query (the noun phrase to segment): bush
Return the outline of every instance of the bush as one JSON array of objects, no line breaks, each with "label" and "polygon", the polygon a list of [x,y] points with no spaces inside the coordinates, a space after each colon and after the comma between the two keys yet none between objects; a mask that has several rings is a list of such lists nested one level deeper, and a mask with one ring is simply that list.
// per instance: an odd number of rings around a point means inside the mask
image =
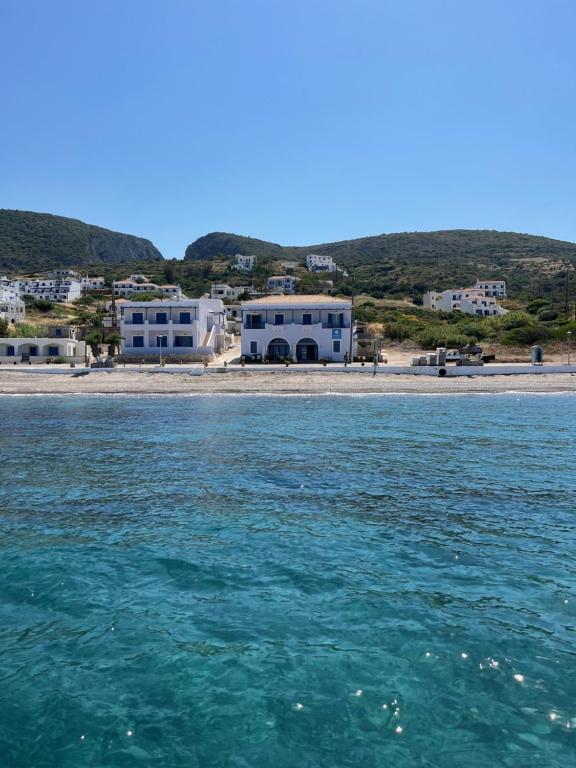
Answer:
[{"label": "bush", "polygon": [[436,326],[424,329],[417,334],[415,340],[422,349],[434,349],[439,346],[451,348],[454,347],[463,347],[476,341],[470,337],[458,332],[457,330],[449,327]]},{"label": "bush", "polygon": [[545,299],[540,298],[534,300],[527,305],[526,310],[529,314],[537,315],[543,308],[547,308],[550,306],[550,302]]},{"label": "bush", "polygon": [[510,330],[533,324],[534,320],[528,313],[521,311],[512,311],[502,317],[501,326],[504,330]]},{"label": "bush", "polygon": [[355,309],[355,316],[358,320],[366,322],[372,322],[377,319],[379,314],[378,309],[374,303],[370,302],[366,302],[358,305]]},{"label": "bush", "polygon": [[54,307],[54,303],[46,299],[36,299],[31,306],[41,312],[46,312],[51,311]]},{"label": "bush", "polygon": [[539,325],[531,325],[522,327],[514,328],[507,333],[502,338],[502,344],[509,346],[516,346],[529,345],[555,337],[554,332],[545,326]]},{"label": "bush", "polygon": [[414,338],[418,332],[418,327],[413,324],[401,321],[394,322],[390,322],[383,325],[383,332],[384,336],[392,340],[398,341],[402,341],[408,338]]},{"label": "bush", "polygon": [[559,312],[555,310],[549,309],[541,312],[538,316],[538,320],[544,322],[548,321],[552,321],[558,318]]}]

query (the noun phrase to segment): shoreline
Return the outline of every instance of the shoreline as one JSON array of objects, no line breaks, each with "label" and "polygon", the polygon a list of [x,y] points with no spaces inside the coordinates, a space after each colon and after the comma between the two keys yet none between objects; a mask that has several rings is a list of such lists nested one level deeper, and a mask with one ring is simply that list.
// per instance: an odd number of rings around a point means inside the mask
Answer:
[{"label": "shoreline", "polygon": [[345,371],[284,369],[270,370],[253,370],[237,369],[224,372],[213,370],[202,375],[203,371],[187,371],[175,369],[68,369],[58,371],[0,370],[0,395],[92,395],[171,395],[184,394],[275,395],[314,395],[427,394],[431,395],[510,393],[565,393],[576,392],[576,372],[545,372],[492,374],[488,375],[464,373],[458,376],[417,375],[382,371],[375,376],[367,369]]}]

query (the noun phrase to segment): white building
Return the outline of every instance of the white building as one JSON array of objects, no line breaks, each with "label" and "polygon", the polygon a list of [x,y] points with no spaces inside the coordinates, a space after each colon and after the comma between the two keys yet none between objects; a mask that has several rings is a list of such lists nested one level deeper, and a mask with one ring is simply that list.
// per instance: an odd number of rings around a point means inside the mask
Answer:
[{"label": "white building", "polygon": [[320,272],[322,271],[333,272],[337,271],[337,267],[331,256],[316,254],[308,254],[306,258],[306,263],[307,267],[310,272]]},{"label": "white building", "polygon": [[211,291],[210,295],[211,299],[228,299],[235,300],[244,293],[252,293],[256,290],[253,285],[232,287],[225,284],[211,284]]},{"label": "white building", "polygon": [[170,299],[177,300],[184,298],[180,286],[176,285],[160,285],[150,282],[141,282],[131,279],[112,282],[112,292],[114,296],[129,298],[136,294],[153,293],[161,293]]},{"label": "white building", "polygon": [[298,278],[291,275],[284,275],[280,276],[273,276],[267,279],[266,288],[268,293],[277,292],[294,293],[295,288]]},{"label": "white building", "polygon": [[26,311],[24,302],[21,300],[19,290],[17,283],[9,279],[5,276],[0,276],[0,319],[5,320],[10,323],[14,324],[25,320]]},{"label": "white building", "polygon": [[242,303],[241,352],[246,359],[279,361],[289,357],[298,362],[307,362],[319,360],[343,361],[351,357],[352,301],[320,295],[302,296],[269,296]]},{"label": "white building", "polygon": [[55,359],[60,358],[67,362],[83,363],[86,358],[86,342],[62,334],[61,338],[48,337],[20,338],[8,337],[0,338],[0,363],[9,363],[25,362],[29,361],[39,363],[45,362],[49,358]]},{"label": "white building", "polygon": [[232,341],[227,331],[227,324],[222,300],[202,299],[194,299],[141,302],[124,302],[121,306],[120,334],[122,338],[121,353],[125,357],[133,356],[141,357],[153,356],[155,360],[160,353],[166,357],[184,357],[188,360],[211,360],[217,354],[228,348]]},{"label": "white building", "polygon": [[1,297],[2,293],[0,289],[0,319],[1,319],[13,324],[25,321],[26,314],[25,305],[23,301],[16,299],[5,300]]},{"label": "white building", "polygon": [[29,295],[37,299],[43,299],[57,303],[69,303],[81,296],[82,290],[82,284],[78,279],[67,277],[60,278],[42,278],[22,279],[18,281],[18,288],[21,296]]},{"label": "white building", "polygon": [[101,290],[105,288],[105,281],[104,277],[90,277],[86,276],[81,279],[82,287],[83,291],[92,290]]},{"label": "white building", "polygon": [[243,271],[252,271],[255,267],[257,263],[257,256],[253,255],[249,255],[235,254],[236,263],[232,268]]},{"label": "white building", "polygon": [[482,290],[486,296],[491,296],[497,298],[506,298],[507,294],[506,289],[506,282],[502,280],[478,280],[473,287],[476,289]]},{"label": "white building", "polygon": [[423,306],[434,310],[450,312],[455,311],[461,311],[468,314],[480,316],[503,316],[507,311],[499,305],[494,297],[485,294],[484,290],[473,288],[453,289],[441,292],[431,291],[423,295]]}]

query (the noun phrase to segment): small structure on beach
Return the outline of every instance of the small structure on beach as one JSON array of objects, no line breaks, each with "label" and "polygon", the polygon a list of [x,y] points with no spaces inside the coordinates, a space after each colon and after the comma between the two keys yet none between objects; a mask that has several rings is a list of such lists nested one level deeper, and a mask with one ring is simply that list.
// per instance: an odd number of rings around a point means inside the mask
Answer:
[{"label": "small structure on beach", "polygon": [[247,360],[276,362],[286,360],[300,362],[329,361],[342,362],[351,358],[352,301],[321,295],[299,296],[269,296],[242,303],[241,349],[243,358]]}]

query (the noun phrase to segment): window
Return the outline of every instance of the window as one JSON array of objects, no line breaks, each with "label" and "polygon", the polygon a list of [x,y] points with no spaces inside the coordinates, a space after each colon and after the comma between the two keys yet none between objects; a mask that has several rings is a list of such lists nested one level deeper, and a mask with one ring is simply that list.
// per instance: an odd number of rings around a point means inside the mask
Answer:
[{"label": "window", "polygon": [[174,336],[174,347],[193,347],[193,336]]},{"label": "window", "polygon": [[161,348],[167,347],[167,336],[163,335],[165,336],[157,336],[156,339],[156,346],[159,347],[163,347]]},{"label": "window", "polygon": [[312,323],[312,315],[309,313],[304,313],[302,317],[302,324],[305,325],[311,325]]},{"label": "window", "polygon": [[275,314],[274,317],[274,325],[283,325],[284,323],[284,314]]},{"label": "window", "polygon": [[328,313],[328,327],[339,328],[344,327],[344,317],[343,313]]},{"label": "window", "polygon": [[144,347],[144,337],[142,336],[133,336],[132,342],[132,346],[135,347]]},{"label": "window", "polygon": [[165,312],[157,312],[156,315],[156,324],[162,324],[162,325],[167,323],[167,313]]},{"label": "window", "polygon": [[258,314],[258,315],[254,314],[254,315],[247,314],[245,320],[245,328],[250,329],[263,329],[264,325],[262,320],[262,316]]},{"label": "window", "polygon": [[132,324],[139,324],[139,325],[144,323],[144,314],[141,312],[134,312],[131,319]]},{"label": "window", "polygon": [[51,356],[59,356],[59,350],[58,346],[49,346],[48,349],[48,355]]},{"label": "window", "polygon": [[341,341],[339,340],[334,340],[333,343],[333,352],[336,353],[340,353],[341,349]]},{"label": "window", "polygon": [[191,324],[191,313],[189,312],[180,312],[179,317],[179,323],[182,324]]},{"label": "window", "polygon": [[253,354],[257,354],[258,349],[256,341],[251,341],[250,344],[250,353]]}]

